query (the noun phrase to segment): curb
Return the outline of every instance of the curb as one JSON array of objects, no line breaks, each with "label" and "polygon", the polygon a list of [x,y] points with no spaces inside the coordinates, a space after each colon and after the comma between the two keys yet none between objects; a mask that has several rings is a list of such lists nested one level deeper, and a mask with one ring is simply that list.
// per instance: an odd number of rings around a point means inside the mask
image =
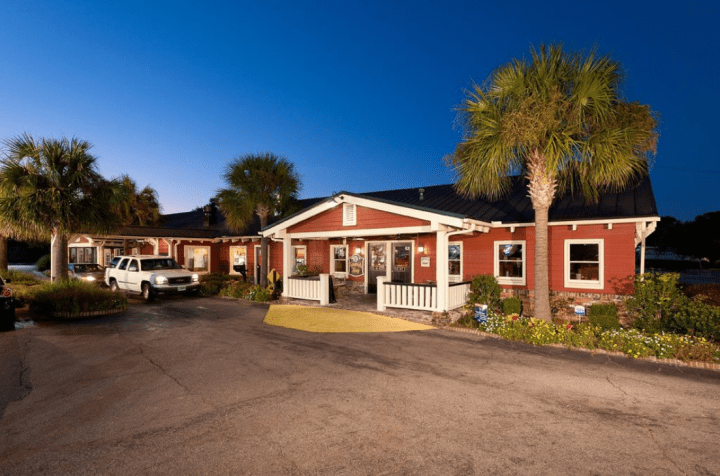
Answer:
[{"label": "curb", "polygon": [[[633,358],[622,352],[599,349],[590,349],[579,347],[570,347],[560,344],[548,344],[540,347],[552,347],[565,349],[573,351],[579,351],[587,353],[623,357],[634,360],[640,361],[653,362],[665,365],[672,365],[680,367],[686,367],[720,371],[720,363],[693,361],[686,362],[676,359],[660,359],[654,356]],[[453,332],[478,335],[503,340],[500,336],[475,329],[458,327],[444,326],[438,326],[439,329],[447,330]]]}]

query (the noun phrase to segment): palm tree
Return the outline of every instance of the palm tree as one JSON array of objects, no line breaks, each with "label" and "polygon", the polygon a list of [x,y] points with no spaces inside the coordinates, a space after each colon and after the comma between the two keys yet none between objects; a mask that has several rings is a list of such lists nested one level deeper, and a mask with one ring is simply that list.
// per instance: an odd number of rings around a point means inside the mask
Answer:
[{"label": "palm tree", "polygon": [[113,202],[118,194],[118,182],[104,180],[96,170],[96,158],[88,152],[93,146],[86,141],[75,139],[35,139],[27,134],[5,141],[7,149],[6,157],[0,163],[0,216],[3,222],[11,225],[14,230],[28,230],[51,235],[51,279],[67,279],[67,242],[69,234],[81,230],[108,234],[119,225],[119,216],[114,210]]},{"label": "palm tree", "polygon": [[134,180],[127,175],[122,175],[119,180],[121,193],[119,198],[118,211],[121,215],[123,224],[128,225],[132,225],[151,226],[159,223],[161,214],[161,207],[155,190],[148,185],[139,191]]},{"label": "palm tree", "polygon": [[[239,233],[245,230],[251,223],[255,214],[259,217],[261,230],[267,226],[269,217],[282,215],[290,210],[300,188],[300,179],[292,164],[286,159],[268,152],[263,154],[250,154],[236,158],[227,166],[223,177],[228,187],[218,191],[219,205],[226,218],[228,226]],[[266,237],[261,237],[261,252],[263,257],[261,265],[261,283],[264,287],[267,283],[267,270],[268,242]]]},{"label": "palm tree", "polygon": [[548,210],[558,194],[580,190],[588,200],[596,200],[602,191],[619,190],[648,172],[649,161],[655,153],[658,135],[656,115],[647,106],[624,101],[620,95],[622,73],[619,63],[593,49],[587,53],[565,52],[560,44],[531,49],[531,61],[515,59],[495,70],[485,84],[473,86],[458,109],[458,118],[464,126],[464,136],[450,159],[458,177],[456,189],[469,197],[499,198],[509,190],[512,175],[524,175],[535,214],[535,315],[550,321],[548,273]]}]

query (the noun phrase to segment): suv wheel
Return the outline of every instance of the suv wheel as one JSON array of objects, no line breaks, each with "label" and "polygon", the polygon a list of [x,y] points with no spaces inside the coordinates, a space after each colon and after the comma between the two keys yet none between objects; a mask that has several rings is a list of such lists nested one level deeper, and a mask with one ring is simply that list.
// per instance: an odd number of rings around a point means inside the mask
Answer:
[{"label": "suv wheel", "polygon": [[153,301],[154,297],[154,294],[149,284],[149,283],[146,282],[142,284],[142,296],[145,301],[149,302]]},{"label": "suv wheel", "polygon": [[113,278],[110,282],[110,290],[114,292],[119,290],[119,287],[116,280],[114,279]]}]

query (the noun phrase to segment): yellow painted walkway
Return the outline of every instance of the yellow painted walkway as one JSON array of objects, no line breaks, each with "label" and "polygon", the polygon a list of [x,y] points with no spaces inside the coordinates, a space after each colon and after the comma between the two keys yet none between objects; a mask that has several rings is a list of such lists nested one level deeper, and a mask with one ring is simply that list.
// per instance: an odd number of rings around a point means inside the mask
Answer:
[{"label": "yellow painted walkway", "polygon": [[363,312],[338,309],[291,305],[271,305],[264,320],[265,324],[311,332],[338,333],[361,332],[395,332],[433,329],[433,327],[400,319]]}]

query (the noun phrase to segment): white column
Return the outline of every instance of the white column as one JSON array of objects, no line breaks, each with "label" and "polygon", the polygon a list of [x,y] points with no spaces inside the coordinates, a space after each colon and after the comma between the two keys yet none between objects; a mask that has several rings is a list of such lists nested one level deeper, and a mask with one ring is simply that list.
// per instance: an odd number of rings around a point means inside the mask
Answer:
[{"label": "white column", "polygon": [[642,231],[641,245],[640,268],[640,273],[641,275],[645,273],[645,266],[646,244],[646,234],[644,228]]},{"label": "white column", "polygon": [[283,294],[286,295],[289,290],[289,279],[292,274],[293,265],[292,260],[293,259],[292,252],[292,238],[286,235],[283,239],[283,257],[282,261],[283,265],[283,269],[280,271],[283,277],[283,281],[286,286],[283,287]]},{"label": "white column", "polygon": [[437,311],[442,312],[447,311],[447,305],[448,299],[447,297],[449,281],[448,272],[448,246],[447,231],[437,231],[436,236],[436,270],[437,292]]},{"label": "white column", "polygon": [[385,288],[384,284],[386,277],[379,276],[377,279],[377,309],[379,312],[383,312],[386,310],[385,303]]},{"label": "white column", "polygon": [[329,274],[320,274],[320,306],[329,305]]}]

